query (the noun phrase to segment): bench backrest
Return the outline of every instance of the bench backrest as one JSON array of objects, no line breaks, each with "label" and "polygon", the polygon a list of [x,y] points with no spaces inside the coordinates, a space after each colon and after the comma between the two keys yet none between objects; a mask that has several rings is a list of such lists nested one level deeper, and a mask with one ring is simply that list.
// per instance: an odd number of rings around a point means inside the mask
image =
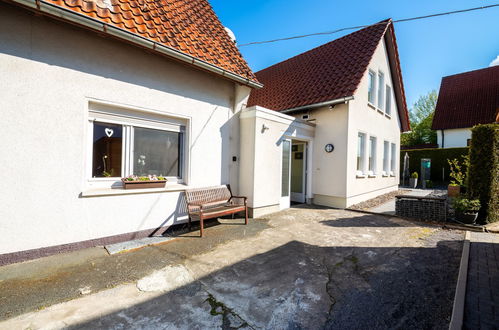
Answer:
[{"label": "bench backrest", "polygon": [[227,202],[232,196],[231,191],[227,185],[222,185],[220,186],[210,187],[204,188],[190,189],[185,191],[186,199],[188,205],[192,203],[203,203],[222,202],[220,203]]}]

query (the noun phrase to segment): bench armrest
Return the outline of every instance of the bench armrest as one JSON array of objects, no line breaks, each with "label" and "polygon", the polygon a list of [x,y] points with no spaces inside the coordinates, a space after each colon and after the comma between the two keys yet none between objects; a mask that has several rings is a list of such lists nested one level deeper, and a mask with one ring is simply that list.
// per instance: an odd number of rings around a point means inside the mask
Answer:
[{"label": "bench armrest", "polygon": [[233,200],[235,199],[237,199],[235,200],[240,199],[238,200],[243,199],[243,204],[246,205],[247,203],[247,197],[243,196],[233,196],[229,199],[229,203],[233,203]]}]

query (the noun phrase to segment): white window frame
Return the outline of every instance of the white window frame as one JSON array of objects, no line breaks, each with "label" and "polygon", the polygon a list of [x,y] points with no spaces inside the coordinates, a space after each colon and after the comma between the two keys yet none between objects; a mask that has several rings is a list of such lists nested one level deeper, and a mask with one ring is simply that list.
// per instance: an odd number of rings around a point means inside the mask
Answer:
[{"label": "white window frame", "polygon": [[384,140],[383,143],[383,168],[382,175],[386,177],[387,176],[389,175],[390,165],[390,142],[386,140]]},{"label": "white window frame", "polygon": [[384,100],[385,86],[385,76],[383,72],[384,71],[379,70],[378,72],[378,76],[377,97],[377,107],[378,109],[383,111],[385,105],[384,104],[385,98]]},{"label": "white window frame", "polygon": [[385,115],[388,115],[386,116],[391,117],[391,110],[392,104],[391,99],[391,87],[387,84],[385,88]]},{"label": "white window frame", "polygon": [[[366,167],[366,152],[367,134],[363,132],[358,132],[357,137],[357,143],[356,162],[355,160],[356,166],[356,176],[359,177],[365,177]],[[357,164],[357,160],[359,151],[359,146],[360,148],[360,168]],[[359,144],[359,138],[362,137],[363,141],[363,142],[360,146]]]},{"label": "white window frame", "polygon": [[[87,151],[85,176],[86,186],[94,188],[116,188],[122,186],[121,178],[133,174],[133,127],[138,127],[173,132],[181,133],[181,146],[179,151],[180,173],[181,177],[167,177],[168,183],[179,184],[187,184],[189,175],[188,164],[190,156],[188,152],[189,130],[190,121],[188,117],[178,117],[152,110],[147,110],[140,108],[131,108],[128,106],[118,106],[112,103],[104,102],[100,103],[90,101],[89,104],[87,120]],[[121,177],[103,177],[95,178],[92,176],[93,160],[93,128],[94,122],[123,125],[122,141],[122,162]]]},{"label": "white window frame", "polygon": [[[373,70],[369,69],[368,74],[368,104],[373,105],[371,106],[375,107],[376,99],[377,88],[376,90],[377,75],[376,72]],[[372,83],[372,89],[371,93],[372,97],[372,100],[371,101],[369,95],[369,91],[371,88],[371,81]]]},{"label": "white window frame", "polygon": [[[368,163],[368,171],[367,173],[369,177],[376,177],[377,167],[377,140],[376,136],[369,136],[368,147],[368,155],[367,159]],[[372,142],[372,141],[374,141],[374,148]]]},{"label": "white window frame", "polygon": [[391,143],[390,146],[390,176],[395,176],[396,170],[396,165],[397,155],[396,149],[397,151],[396,145],[395,143]]}]

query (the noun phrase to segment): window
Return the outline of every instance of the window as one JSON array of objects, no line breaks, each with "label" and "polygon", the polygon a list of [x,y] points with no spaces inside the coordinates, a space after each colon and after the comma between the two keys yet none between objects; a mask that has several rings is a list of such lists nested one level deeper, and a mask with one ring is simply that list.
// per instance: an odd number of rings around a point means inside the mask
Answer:
[{"label": "window", "polygon": [[385,114],[390,115],[391,115],[391,90],[390,86],[386,85],[386,92],[385,99],[386,97],[385,108]]},{"label": "window", "polygon": [[391,145],[391,160],[390,175],[394,175],[396,171],[396,162],[397,158],[396,151],[396,146],[393,142]]},{"label": "window", "polygon": [[363,133],[359,133],[358,136],[357,160],[357,170],[358,174],[363,175],[364,171],[365,157],[365,143],[366,135]]},{"label": "window", "polygon": [[375,103],[375,84],[376,76],[374,72],[370,70],[369,69],[368,86],[368,102],[374,105]]},{"label": "window", "polygon": [[371,136],[369,139],[369,151],[368,166],[368,170],[370,175],[375,175],[376,171],[376,137]]},{"label": "window", "polygon": [[145,176],[152,175],[168,177],[169,182],[178,182],[183,180],[185,121],[154,114],[143,114],[142,112],[129,110],[117,111],[115,109],[105,112],[100,110],[90,110],[89,115],[90,132],[92,137],[91,152],[91,171],[88,175],[91,179],[89,184],[93,186],[100,182],[104,185],[103,178],[112,178],[116,181],[120,178],[130,175]]},{"label": "window", "polygon": [[390,152],[389,147],[390,149],[390,144],[388,141],[384,141],[383,160],[383,174],[384,176],[388,175],[389,169],[389,162]]},{"label": "window", "polygon": [[377,105],[379,109],[383,109],[384,103],[384,87],[385,89],[384,82],[384,76],[383,72],[379,71],[378,74],[378,101]]},{"label": "window", "polygon": [[282,171],[281,175],[282,179],[281,184],[282,182],[281,189],[281,197],[288,197],[290,194],[290,175],[291,145],[291,141],[285,139],[282,143]]},{"label": "window", "polygon": [[96,122],[93,126],[93,139],[92,172],[92,177],[122,177],[122,151],[123,137],[122,139],[123,126],[121,125],[101,123]]}]

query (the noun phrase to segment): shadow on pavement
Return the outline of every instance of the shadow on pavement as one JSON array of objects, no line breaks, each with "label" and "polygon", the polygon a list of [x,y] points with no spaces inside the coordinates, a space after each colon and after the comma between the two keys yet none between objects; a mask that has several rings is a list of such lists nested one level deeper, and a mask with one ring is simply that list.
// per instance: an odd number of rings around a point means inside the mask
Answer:
[{"label": "shadow on pavement", "polygon": [[120,328],[174,328],[193,329],[216,328],[230,329],[239,328],[275,328],[288,329],[311,328],[341,329],[364,328],[374,329],[389,328],[447,328],[450,318],[461,250],[461,237],[448,235],[436,239],[427,247],[408,248],[392,247],[321,247],[294,241],[264,253],[256,255],[221,269],[175,290],[167,292],[156,298],[70,328],[75,329]]}]

